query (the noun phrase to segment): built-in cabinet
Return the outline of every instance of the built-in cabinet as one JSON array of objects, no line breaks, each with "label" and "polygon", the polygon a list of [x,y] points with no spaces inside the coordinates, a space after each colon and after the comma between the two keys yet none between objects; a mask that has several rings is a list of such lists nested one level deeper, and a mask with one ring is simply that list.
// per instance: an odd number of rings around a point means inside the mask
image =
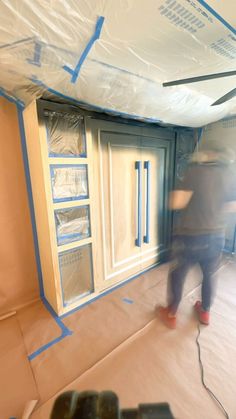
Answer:
[{"label": "built-in cabinet", "polygon": [[24,111],[24,120],[40,255],[45,296],[56,312],[62,314],[94,298],[104,291],[142,272],[158,263],[165,255],[168,248],[172,222],[167,203],[169,190],[173,187],[176,130],[164,128],[150,128],[142,124],[137,126],[101,120],[71,106],[42,101],[31,103]]}]

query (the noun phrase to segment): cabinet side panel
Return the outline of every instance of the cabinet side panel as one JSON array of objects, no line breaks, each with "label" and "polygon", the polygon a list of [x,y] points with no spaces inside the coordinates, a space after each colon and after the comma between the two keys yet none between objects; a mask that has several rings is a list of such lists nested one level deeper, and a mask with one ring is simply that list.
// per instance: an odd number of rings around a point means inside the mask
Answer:
[{"label": "cabinet side panel", "polygon": [[46,156],[41,142],[39,122],[38,120],[36,103],[32,102],[24,111],[24,123],[26,136],[27,148],[32,186],[34,206],[40,254],[42,270],[44,291],[45,296],[56,312],[60,313],[61,309],[60,286],[59,287],[58,274],[57,251],[56,247],[55,232],[53,231],[52,218],[53,211],[49,201],[50,187],[50,181],[44,168]]}]

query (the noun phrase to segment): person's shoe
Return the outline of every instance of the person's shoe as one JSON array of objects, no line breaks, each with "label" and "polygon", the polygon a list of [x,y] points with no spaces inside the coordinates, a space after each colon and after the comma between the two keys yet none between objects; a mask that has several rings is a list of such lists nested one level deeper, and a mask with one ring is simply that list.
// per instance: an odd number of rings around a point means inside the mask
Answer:
[{"label": "person's shoe", "polygon": [[202,309],[202,305],[200,301],[197,301],[194,306],[196,312],[198,316],[199,322],[205,325],[209,325],[210,321],[210,315],[209,311],[205,311]]},{"label": "person's shoe", "polygon": [[159,309],[159,313],[161,320],[167,327],[171,329],[175,329],[176,327],[176,316],[172,314],[169,307],[160,307]]}]

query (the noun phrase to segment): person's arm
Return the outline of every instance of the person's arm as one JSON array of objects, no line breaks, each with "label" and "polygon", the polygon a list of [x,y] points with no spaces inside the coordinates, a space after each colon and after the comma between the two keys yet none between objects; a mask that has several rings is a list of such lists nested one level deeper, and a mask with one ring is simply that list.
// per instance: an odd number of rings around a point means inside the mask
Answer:
[{"label": "person's arm", "polygon": [[235,168],[230,168],[226,173],[226,183],[227,187],[226,200],[223,209],[225,213],[236,213],[236,175]]},{"label": "person's arm", "polygon": [[170,193],[169,202],[169,208],[172,210],[179,210],[185,208],[188,204],[193,194],[193,191],[187,190],[175,190]]},{"label": "person's arm", "polygon": [[189,203],[193,195],[195,188],[195,184],[197,176],[194,172],[194,166],[190,165],[189,165],[186,170],[182,180],[179,180],[176,185],[174,190],[170,193],[169,200],[169,209],[174,210],[180,210],[185,208]]},{"label": "person's arm", "polygon": [[224,206],[224,212],[229,213],[233,213],[235,212],[236,214],[236,201],[231,201],[227,202]]}]

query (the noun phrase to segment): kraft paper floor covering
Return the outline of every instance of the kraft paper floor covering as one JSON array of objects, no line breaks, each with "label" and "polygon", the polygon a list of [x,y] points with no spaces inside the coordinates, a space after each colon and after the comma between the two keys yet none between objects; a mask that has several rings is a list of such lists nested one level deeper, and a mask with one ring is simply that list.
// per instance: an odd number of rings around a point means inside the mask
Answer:
[{"label": "kraft paper floor covering", "polygon": [[[165,401],[169,403],[175,417],[181,419],[219,419],[224,417],[202,386],[195,340],[197,335],[197,322],[193,313],[192,306],[199,293],[199,269],[192,270],[186,282],[185,295],[180,309],[178,328],[174,331],[166,329],[156,315],[155,305],[165,303],[166,282],[168,269],[167,265],[163,265],[142,275],[138,278],[87,306],[62,319],[65,326],[72,331],[72,335],[61,338],[61,328],[40,301],[32,304],[19,311],[13,316],[0,322],[0,365],[1,369],[0,382],[0,419],[21,418],[25,404],[30,400],[37,399],[38,403],[30,418],[35,419],[48,419],[56,395],[67,389],[77,389],[114,390],[119,397],[121,407],[134,407],[141,403],[158,402]],[[229,413],[231,419],[236,418],[236,335],[235,324],[236,302],[236,264],[228,259],[218,273],[219,286],[215,303],[212,310],[211,325],[201,329],[202,358],[205,371],[206,383],[219,398]],[[56,341],[54,345],[47,347],[47,343]]]}]

